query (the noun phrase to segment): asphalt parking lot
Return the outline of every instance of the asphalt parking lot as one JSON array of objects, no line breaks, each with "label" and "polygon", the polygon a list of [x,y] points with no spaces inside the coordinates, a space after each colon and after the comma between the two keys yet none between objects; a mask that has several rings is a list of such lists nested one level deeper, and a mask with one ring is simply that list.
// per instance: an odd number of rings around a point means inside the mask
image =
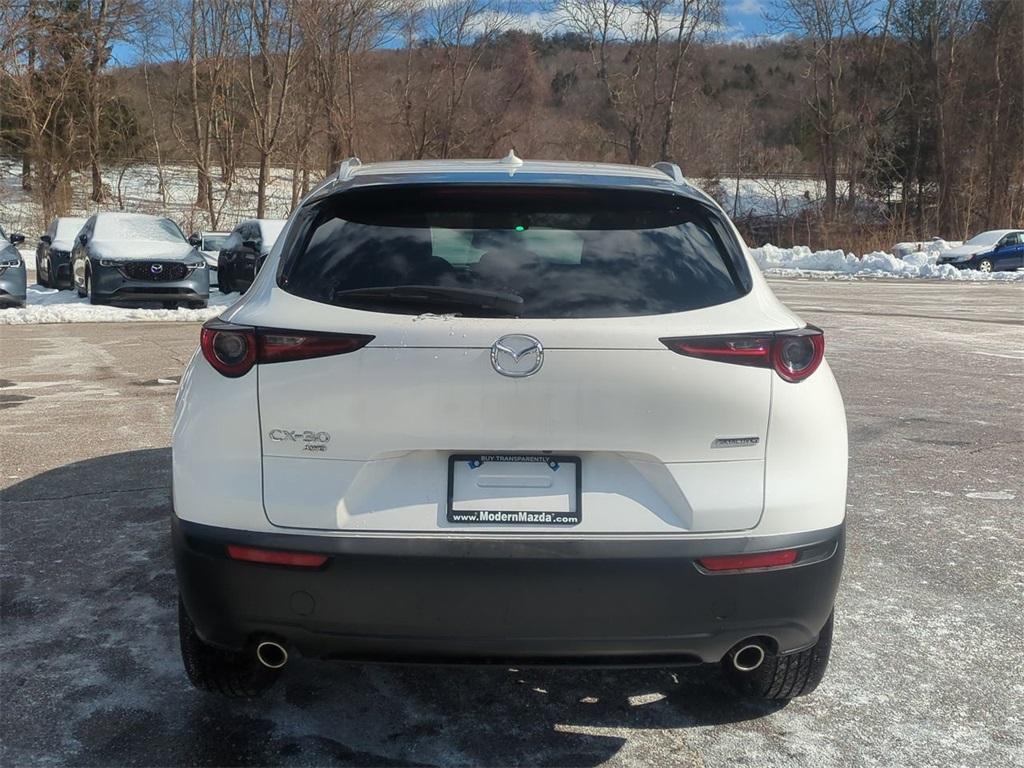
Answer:
[{"label": "asphalt parking lot", "polygon": [[0,761],[4,765],[427,765],[718,766],[731,765],[1024,766],[1024,381],[1024,286],[913,281],[801,281],[773,281],[777,294],[827,333],[829,357],[846,399],[851,439],[848,551],[838,605],[832,666],[818,693],[783,707],[735,700],[713,670],[572,671],[355,666],[295,661],[280,685],[261,701],[237,703],[201,694],[188,687],[177,654],[175,585],[169,549],[169,430],[177,379],[198,341],[198,324],[177,323],[0,326],[0,619]]}]

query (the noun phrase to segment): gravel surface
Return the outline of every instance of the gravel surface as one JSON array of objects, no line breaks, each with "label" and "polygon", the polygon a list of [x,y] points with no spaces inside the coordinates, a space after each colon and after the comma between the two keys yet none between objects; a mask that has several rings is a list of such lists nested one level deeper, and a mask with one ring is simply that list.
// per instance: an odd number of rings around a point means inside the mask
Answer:
[{"label": "gravel surface", "polygon": [[828,353],[847,403],[851,441],[848,553],[838,604],[833,664],[818,693],[783,706],[737,701],[712,668],[677,672],[413,668],[293,662],[280,685],[259,702],[235,703],[193,691],[184,678],[177,652],[174,579],[169,550],[169,429],[177,378],[198,340],[197,324],[75,324],[0,327],[0,616],[0,762],[4,765],[336,765],[894,766],[1024,766],[1024,485],[1024,286],[881,281],[773,281],[779,296],[828,333]]}]

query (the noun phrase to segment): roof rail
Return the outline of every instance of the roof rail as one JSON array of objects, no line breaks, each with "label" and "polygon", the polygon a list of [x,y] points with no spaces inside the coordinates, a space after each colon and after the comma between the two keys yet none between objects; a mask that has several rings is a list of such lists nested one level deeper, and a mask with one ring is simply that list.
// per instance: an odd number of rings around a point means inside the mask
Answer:
[{"label": "roof rail", "polygon": [[358,157],[353,156],[343,161],[339,166],[335,175],[335,181],[340,182],[348,180],[355,169],[362,165],[362,164]]},{"label": "roof rail", "polygon": [[677,164],[666,161],[655,162],[651,167],[662,172],[678,183],[685,183],[685,178],[680,168]]}]

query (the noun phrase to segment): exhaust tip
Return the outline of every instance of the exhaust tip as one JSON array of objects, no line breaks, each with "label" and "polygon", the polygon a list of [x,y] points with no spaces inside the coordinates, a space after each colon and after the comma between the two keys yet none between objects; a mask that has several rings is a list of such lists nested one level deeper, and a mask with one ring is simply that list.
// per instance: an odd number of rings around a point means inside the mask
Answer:
[{"label": "exhaust tip", "polygon": [[270,669],[280,669],[288,662],[288,653],[284,646],[274,641],[262,641],[257,645],[256,654],[258,661],[264,666]]},{"label": "exhaust tip", "polygon": [[764,661],[765,657],[765,650],[760,644],[752,643],[740,647],[735,651],[732,657],[732,662],[736,670],[743,672],[751,672],[759,668]]}]

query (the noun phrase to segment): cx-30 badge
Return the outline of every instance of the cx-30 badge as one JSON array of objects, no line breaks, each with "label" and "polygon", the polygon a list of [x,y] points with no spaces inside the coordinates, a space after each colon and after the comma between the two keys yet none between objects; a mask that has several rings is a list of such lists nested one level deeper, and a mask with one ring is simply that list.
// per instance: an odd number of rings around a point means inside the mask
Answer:
[{"label": "cx-30 badge", "polygon": [[501,337],[492,345],[490,354],[492,367],[501,375],[516,378],[526,377],[536,373],[543,366],[544,354],[543,346],[539,340],[529,335],[512,334]]}]

